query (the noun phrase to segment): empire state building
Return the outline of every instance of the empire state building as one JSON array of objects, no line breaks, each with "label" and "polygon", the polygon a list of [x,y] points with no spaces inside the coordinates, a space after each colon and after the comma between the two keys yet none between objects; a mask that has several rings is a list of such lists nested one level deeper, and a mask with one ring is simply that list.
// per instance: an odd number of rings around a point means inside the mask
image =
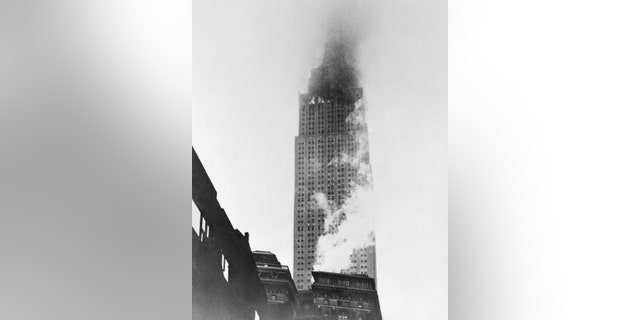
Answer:
[{"label": "empire state building", "polygon": [[[294,211],[294,279],[298,290],[309,290],[312,283],[312,272],[317,259],[318,239],[324,235],[336,231],[333,226],[336,222],[326,223],[331,211],[341,207],[350,196],[355,186],[368,182],[359,171],[360,166],[347,159],[357,159],[361,163],[368,165],[367,127],[365,122],[352,121],[363,91],[359,86],[356,72],[353,66],[352,51],[346,44],[336,40],[332,40],[326,43],[322,65],[312,70],[307,93],[299,95],[299,132],[295,139],[295,188]],[[346,268],[341,269],[341,273],[362,274],[375,278],[375,248],[373,244],[363,247],[354,249]],[[323,206],[318,202],[319,197],[328,205]]]}]

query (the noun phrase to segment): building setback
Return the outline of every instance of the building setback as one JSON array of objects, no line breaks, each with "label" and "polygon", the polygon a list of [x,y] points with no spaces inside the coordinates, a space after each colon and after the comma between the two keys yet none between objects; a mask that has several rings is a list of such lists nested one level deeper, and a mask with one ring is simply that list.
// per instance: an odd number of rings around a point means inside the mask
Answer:
[{"label": "building setback", "polygon": [[[312,71],[307,94],[300,94],[299,99],[299,131],[295,141],[294,237],[293,242],[294,255],[293,270],[297,290],[306,290],[311,287],[312,273],[316,258],[318,239],[321,235],[336,230],[325,230],[326,211],[318,206],[316,195],[322,192],[335,209],[343,205],[354,185],[359,184],[358,166],[339,159],[359,157],[359,160],[368,164],[368,152],[361,154],[362,149],[366,148],[367,129],[365,124],[349,121],[349,117],[356,107],[355,103],[363,96],[362,88],[358,87],[356,73],[350,62],[350,49],[341,41],[329,41],[326,45],[322,64]],[[350,261],[344,262],[350,267],[341,271],[346,273],[365,274],[375,278],[375,246],[354,250]]]}]

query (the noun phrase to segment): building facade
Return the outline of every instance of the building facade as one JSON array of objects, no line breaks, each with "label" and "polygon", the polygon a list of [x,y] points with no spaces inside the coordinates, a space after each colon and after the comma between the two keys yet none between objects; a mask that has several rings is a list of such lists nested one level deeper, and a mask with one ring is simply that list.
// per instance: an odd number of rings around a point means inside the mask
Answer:
[{"label": "building facade", "polygon": [[259,278],[263,285],[267,301],[267,305],[261,315],[261,320],[289,320],[293,319],[301,313],[298,298],[298,292],[295,285],[288,267],[281,265],[275,254],[267,251],[253,251],[254,260],[255,260]]},{"label": "building facade", "polygon": [[[366,183],[358,165],[348,159],[355,159],[359,162],[368,164],[367,128],[365,122],[358,122],[355,116],[356,107],[363,96],[363,92],[358,83],[355,70],[352,66],[349,47],[339,41],[329,41],[326,46],[323,61],[319,67],[312,70],[307,93],[299,95],[299,132],[295,139],[295,184],[294,207],[294,255],[293,272],[297,290],[308,290],[312,284],[312,272],[316,260],[318,240],[323,234],[336,232],[324,224],[329,210],[335,210],[343,205],[356,185]],[[346,262],[350,267],[341,271],[348,273],[366,274],[375,279],[375,246],[356,249],[353,253],[351,261]],[[319,196],[326,201],[325,207],[319,204]]]},{"label": "building facade", "polygon": [[382,320],[381,311],[374,279],[364,275],[349,275],[340,273],[318,272],[313,271],[314,282],[310,290],[300,292],[299,296],[301,308],[303,312],[299,319],[313,320],[317,319],[340,320]]},{"label": "building facade", "polygon": [[376,255],[375,246],[367,246],[367,247],[356,249],[350,256],[350,261],[349,268],[341,270],[341,273],[352,274],[364,274],[369,276],[375,279],[376,271]]}]

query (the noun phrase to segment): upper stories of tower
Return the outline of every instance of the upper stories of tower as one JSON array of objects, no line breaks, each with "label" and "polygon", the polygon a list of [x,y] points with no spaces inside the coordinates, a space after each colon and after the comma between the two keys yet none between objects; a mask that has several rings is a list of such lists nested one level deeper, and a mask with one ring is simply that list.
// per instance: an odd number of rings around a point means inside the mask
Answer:
[{"label": "upper stories of tower", "polygon": [[325,46],[323,61],[320,66],[312,70],[309,82],[308,89],[309,94],[331,100],[338,100],[349,103],[355,102],[359,97],[353,92],[359,85],[357,76],[357,72],[354,66],[354,47],[342,37],[337,36],[328,40]]}]

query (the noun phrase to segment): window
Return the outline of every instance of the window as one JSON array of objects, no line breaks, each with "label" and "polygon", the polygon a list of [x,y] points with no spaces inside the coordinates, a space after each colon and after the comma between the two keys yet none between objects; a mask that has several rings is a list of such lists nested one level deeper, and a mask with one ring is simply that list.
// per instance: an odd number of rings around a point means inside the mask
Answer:
[{"label": "window", "polygon": [[224,279],[225,277],[225,280],[229,281],[229,275],[228,266],[227,268],[228,263],[225,258],[224,255],[221,255],[221,263]]}]

